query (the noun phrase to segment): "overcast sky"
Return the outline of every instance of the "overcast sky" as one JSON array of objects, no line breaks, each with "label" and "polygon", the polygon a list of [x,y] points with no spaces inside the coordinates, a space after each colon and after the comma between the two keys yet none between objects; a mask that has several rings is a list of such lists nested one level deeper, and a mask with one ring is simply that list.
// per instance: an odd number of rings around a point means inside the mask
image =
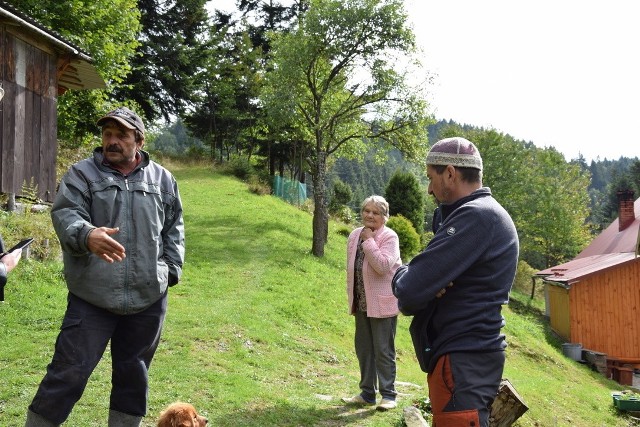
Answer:
[{"label": "overcast sky", "polygon": [[553,146],[569,160],[581,154],[589,161],[599,158],[640,157],[640,72],[640,2],[629,0],[541,0],[531,1],[509,0],[404,0],[417,37],[424,50],[425,67],[435,74],[432,103],[437,118],[448,119],[477,126],[492,127],[515,138],[533,142],[538,147]]},{"label": "overcast sky", "polygon": [[[433,77],[433,85],[430,91],[432,109],[437,119],[452,119],[459,123],[492,128],[521,140],[530,141],[539,147],[553,146],[570,160],[581,154],[588,160],[617,159],[621,156],[640,157],[640,60],[640,1],[632,0],[483,0],[405,0],[406,9],[423,54],[424,67]],[[213,0],[209,3],[214,7],[226,10],[233,8],[234,0]]]}]

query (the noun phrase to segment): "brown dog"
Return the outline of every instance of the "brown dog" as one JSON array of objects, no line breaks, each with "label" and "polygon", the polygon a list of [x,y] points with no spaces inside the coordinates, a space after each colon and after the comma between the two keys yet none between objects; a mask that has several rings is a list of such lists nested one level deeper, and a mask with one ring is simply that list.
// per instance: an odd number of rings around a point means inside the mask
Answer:
[{"label": "brown dog", "polygon": [[198,414],[194,406],[190,404],[181,402],[176,402],[169,405],[160,415],[157,425],[157,427],[204,427],[209,422],[206,418]]}]

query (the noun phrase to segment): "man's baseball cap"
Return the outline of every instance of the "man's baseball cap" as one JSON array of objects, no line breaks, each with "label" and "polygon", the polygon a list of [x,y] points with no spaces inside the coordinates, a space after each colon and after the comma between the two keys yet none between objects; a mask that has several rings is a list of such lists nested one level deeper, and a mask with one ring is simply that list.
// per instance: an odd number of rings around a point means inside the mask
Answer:
[{"label": "man's baseball cap", "polygon": [[108,113],[97,121],[97,126],[103,126],[106,121],[112,119],[117,121],[124,126],[129,129],[135,129],[141,132],[144,137],[145,127],[143,122],[139,116],[131,110],[126,107],[118,107]]},{"label": "man's baseball cap", "polygon": [[481,172],[483,168],[483,162],[477,147],[470,141],[461,137],[444,138],[434,144],[427,156],[426,161],[426,165],[452,165],[456,167],[465,167],[479,169]]}]

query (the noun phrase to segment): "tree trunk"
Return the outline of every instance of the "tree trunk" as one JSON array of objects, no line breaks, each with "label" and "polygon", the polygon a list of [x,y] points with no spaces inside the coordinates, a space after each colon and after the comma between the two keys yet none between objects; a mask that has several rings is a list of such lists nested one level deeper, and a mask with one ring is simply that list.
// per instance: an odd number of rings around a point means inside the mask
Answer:
[{"label": "tree trunk", "polygon": [[325,180],[326,180],[326,153],[321,151],[317,153],[317,159],[314,168],[313,186],[314,192],[313,196],[314,200],[313,231],[313,236],[312,255],[319,257],[324,257],[324,247],[327,242],[328,234],[328,211]]}]

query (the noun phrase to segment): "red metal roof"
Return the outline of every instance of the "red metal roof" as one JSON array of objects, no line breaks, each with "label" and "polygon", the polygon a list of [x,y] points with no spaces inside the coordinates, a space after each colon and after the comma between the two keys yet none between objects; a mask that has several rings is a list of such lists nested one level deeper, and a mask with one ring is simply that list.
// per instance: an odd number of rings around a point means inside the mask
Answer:
[{"label": "red metal roof", "polygon": [[634,203],[635,220],[624,230],[619,231],[619,219],[615,220],[582,251],[572,261],[537,272],[536,275],[548,280],[569,284],[577,282],[586,276],[636,259],[636,250],[638,246],[640,225],[640,197]]},{"label": "red metal roof", "polygon": [[568,285],[575,283],[590,275],[604,270],[636,259],[635,253],[624,252],[626,253],[605,254],[589,256],[575,259],[566,263],[543,270],[537,272],[536,275],[542,277],[546,280],[565,283]]}]

